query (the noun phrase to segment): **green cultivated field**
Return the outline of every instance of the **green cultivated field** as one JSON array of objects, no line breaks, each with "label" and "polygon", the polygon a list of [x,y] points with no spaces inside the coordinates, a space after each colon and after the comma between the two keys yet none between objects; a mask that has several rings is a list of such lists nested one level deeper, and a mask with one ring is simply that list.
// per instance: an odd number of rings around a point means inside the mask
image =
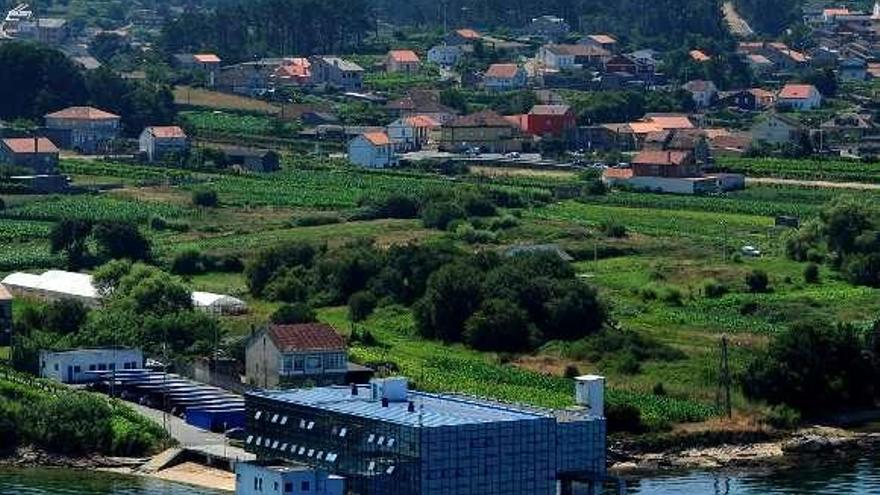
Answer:
[{"label": "green cultivated field", "polygon": [[[837,196],[852,195],[874,202],[880,195],[876,192],[761,185],[739,192],[710,197],[690,197],[624,192],[560,201],[518,210],[515,225],[498,233],[496,244],[461,245],[470,250],[497,250],[520,243],[557,243],[575,255],[578,274],[598,288],[616,323],[684,353],[684,359],[643,362],[637,371],[623,372],[611,364],[572,357],[566,345],[551,344],[534,356],[504,357],[426,341],[416,336],[410,312],[395,308],[382,309],[364,324],[382,345],[354,347],[354,356],[362,362],[393,361],[423,389],[455,391],[552,407],[571,405],[570,383],[561,378],[563,368],[573,363],[582,372],[600,372],[610,377],[609,403],[637,405],[650,424],[703,420],[713,415],[718,379],[720,336],[731,337],[731,365],[739,373],[750,356],[774,334],[799,318],[830,318],[858,322],[871,321],[880,311],[880,291],[851,286],[823,267],[819,285],[803,282],[803,265],[781,257],[781,230],[774,227],[774,215],[795,215],[806,221]],[[435,175],[409,171],[370,172],[326,162],[311,163],[286,157],[284,170],[274,174],[234,175],[134,166],[108,162],[64,161],[62,169],[81,184],[100,179],[119,182],[125,189],[95,195],[3,197],[9,207],[0,213],[0,271],[62,266],[60,257],[49,253],[47,235],[54,221],[63,218],[136,221],[151,238],[159,262],[167,262],[176,253],[190,248],[215,254],[249,255],[264,246],[298,240],[338,245],[357,238],[373,238],[381,246],[453,235],[423,228],[419,220],[383,220],[343,222],[311,227],[294,227],[293,219],[318,215],[347,217],[362,199],[396,193],[420,196],[434,189],[482,187],[516,192],[524,196],[547,197],[560,185],[575,182],[532,175],[464,176],[451,180]],[[278,305],[250,298],[241,274],[211,273],[192,277],[193,286],[217,292],[229,292],[248,299],[253,313],[223,322],[233,335],[244,335],[252,324],[261,324]],[[190,194],[196,187],[210,187],[219,193],[219,209],[191,207]],[[772,291],[765,294],[749,294],[743,279],[752,269],[767,271]],[[348,332],[345,308],[321,309],[321,318]],[[626,226],[628,236],[618,239],[605,236],[601,227],[610,221]],[[702,286],[710,279],[727,287],[725,296],[705,298]],[[156,216],[186,227],[154,232],[149,225]],[[734,255],[746,244],[758,247],[766,254],[758,260]],[[755,407],[736,394],[736,407],[749,412]],[[668,394],[660,397],[651,392],[660,383]]]},{"label": "green cultivated field", "polygon": [[804,180],[843,182],[880,183],[880,163],[865,163],[854,160],[831,160],[764,158],[744,158],[720,157],[717,161],[717,166],[735,172],[744,173],[749,176]]}]

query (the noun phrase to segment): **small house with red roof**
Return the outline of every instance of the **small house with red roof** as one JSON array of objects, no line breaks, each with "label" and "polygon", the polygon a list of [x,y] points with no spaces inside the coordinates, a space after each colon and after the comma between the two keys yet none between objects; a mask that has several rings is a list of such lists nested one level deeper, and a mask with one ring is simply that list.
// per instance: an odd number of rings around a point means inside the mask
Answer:
[{"label": "small house with red roof", "polygon": [[64,149],[71,149],[90,154],[107,151],[111,142],[118,137],[121,129],[121,117],[97,108],[85,106],[74,106],[45,115],[45,121],[46,131],[53,143]]},{"label": "small house with red roof", "polygon": [[498,64],[492,64],[484,74],[483,84],[486,89],[492,91],[505,91],[525,88],[528,82],[528,76],[524,68],[516,64],[510,63],[500,63]]},{"label": "small house with red roof", "polygon": [[579,44],[598,47],[613,53],[617,51],[619,44],[616,38],[608,34],[591,34],[579,40]]},{"label": "small house with red roof", "polygon": [[59,150],[50,140],[44,137],[29,137],[25,138],[8,138],[0,141],[0,163],[21,167],[26,167],[32,170],[35,175],[46,175],[56,173],[59,156]]},{"label": "small house with red roof", "polygon": [[777,106],[795,110],[805,111],[819,108],[822,104],[822,96],[818,89],[814,86],[809,84],[787,84],[782,88],[777,97]]},{"label": "small house with red roof", "polygon": [[390,50],[386,56],[385,61],[385,68],[387,73],[393,73],[414,74],[418,72],[421,64],[421,60],[415,52],[411,50]]},{"label": "small house with red roof", "polygon": [[529,133],[537,136],[546,137],[564,138],[570,135],[576,128],[577,123],[575,114],[571,107],[567,105],[535,105],[525,117],[525,130]]},{"label": "small house with red roof", "polygon": [[455,46],[463,46],[472,47],[474,44],[482,39],[482,35],[474,29],[468,28],[462,28],[453,31],[445,36],[444,41],[446,45]]},{"label": "small house with red roof", "polygon": [[148,162],[154,162],[159,161],[173,154],[183,154],[187,152],[189,147],[189,140],[184,130],[177,126],[151,126],[144,129],[139,137],[139,148],[140,152]]},{"label": "small house with red roof", "polygon": [[249,384],[266,389],[301,385],[306,382],[319,386],[337,384],[344,384],[348,366],[348,356],[346,342],[331,326],[323,323],[308,323],[288,325],[271,325],[255,334],[248,340],[246,350],[246,379]]},{"label": "small house with red roof", "polygon": [[398,158],[395,152],[393,143],[386,132],[370,131],[359,135],[352,139],[348,144],[348,158],[351,163],[368,168],[386,168],[396,166],[398,162]]}]

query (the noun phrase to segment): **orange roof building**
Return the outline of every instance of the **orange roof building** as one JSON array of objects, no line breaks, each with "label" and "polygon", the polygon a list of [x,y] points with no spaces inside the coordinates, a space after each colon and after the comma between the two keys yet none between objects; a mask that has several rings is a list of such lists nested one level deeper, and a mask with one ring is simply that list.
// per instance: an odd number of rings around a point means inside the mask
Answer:
[{"label": "orange roof building", "polygon": [[59,150],[52,141],[44,137],[35,138],[30,137],[26,138],[9,138],[0,140],[0,163],[6,163],[16,166],[29,168],[37,175],[55,174],[57,169]]},{"label": "orange roof building", "polygon": [[386,57],[385,64],[386,70],[391,73],[413,73],[419,70],[421,61],[417,54],[411,50],[390,50]]},{"label": "orange roof building", "polygon": [[65,120],[83,120],[88,121],[111,120],[120,120],[119,116],[93,107],[83,106],[74,106],[45,115],[46,119]]}]

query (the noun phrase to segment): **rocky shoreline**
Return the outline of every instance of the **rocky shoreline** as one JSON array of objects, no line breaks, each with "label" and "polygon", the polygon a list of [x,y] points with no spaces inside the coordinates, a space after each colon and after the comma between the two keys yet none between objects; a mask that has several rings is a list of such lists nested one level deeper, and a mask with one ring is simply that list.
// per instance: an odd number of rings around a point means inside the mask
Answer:
[{"label": "rocky shoreline", "polygon": [[110,457],[96,455],[82,456],[69,456],[52,453],[33,447],[20,447],[14,451],[0,456],[0,466],[22,468],[45,467],[91,470],[133,470],[148,462],[149,458]]},{"label": "rocky shoreline", "polygon": [[[880,449],[880,433],[864,433],[829,427],[810,427],[766,441],[734,442],[720,442],[697,446],[689,446],[689,441],[683,439],[677,447],[674,438],[666,448],[658,449],[651,445],[645,445],[637,438],[624,442],[611,442],[608,455],[611,474],[622,476],[632,476],[654,474],[670,471],[702,470],[706,471],[730,469],[759,469],[771,467],[802,459],[806,456],[846,455]],[[133,474],[151,458],[137,458],[94,456],[73,457],[51,453],[32,447],[22,447],[13,452],[0,457],[0,467],[12,467],[23,468],[44,467],[107,471]]]},{"label": "rocky shoreline", "polygon": [[623,475],[654,473],[666,471],[764,468],[782,464],[808,456],[855,453],[880,448],[880,433],[861,433],[836,428],[814,427],[799,430],[783,437],[767,441],[742,443],[723,443],[718,445],[686,448],[671,447],[660,451],[643,451],[636,447],[628,453],[626,447],[622,450],[610,448],[609,457],[613,459],[609,468],[614,474]]}]

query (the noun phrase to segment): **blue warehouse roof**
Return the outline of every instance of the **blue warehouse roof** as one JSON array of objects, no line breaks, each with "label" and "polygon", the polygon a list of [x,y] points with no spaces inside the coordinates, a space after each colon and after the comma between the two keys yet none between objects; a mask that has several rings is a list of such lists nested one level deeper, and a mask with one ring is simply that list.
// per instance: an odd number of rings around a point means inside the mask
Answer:
[{"label": "blue warehouse roof", "polygon": [[[371,400],[370,387],[366,385],[358,386],[358,395],[352,395],[350,387],[330,387],[290,390],[268,390],[249,392],[249,396],[262,398],[295,405],[309,407],[325,411],[382,421],[414,427],[437,427],[547,419],[558,420],[557,416],[551,411],[535,409],[475,399],[454,395],[443,395],[409,391],[407,402],[390,402],[387,407],[383,407],[382,402]],[[416,412],[409,412],[409,400],[415,404]],[[590,418],[585,415],[579,419],[586,420]]]}]

